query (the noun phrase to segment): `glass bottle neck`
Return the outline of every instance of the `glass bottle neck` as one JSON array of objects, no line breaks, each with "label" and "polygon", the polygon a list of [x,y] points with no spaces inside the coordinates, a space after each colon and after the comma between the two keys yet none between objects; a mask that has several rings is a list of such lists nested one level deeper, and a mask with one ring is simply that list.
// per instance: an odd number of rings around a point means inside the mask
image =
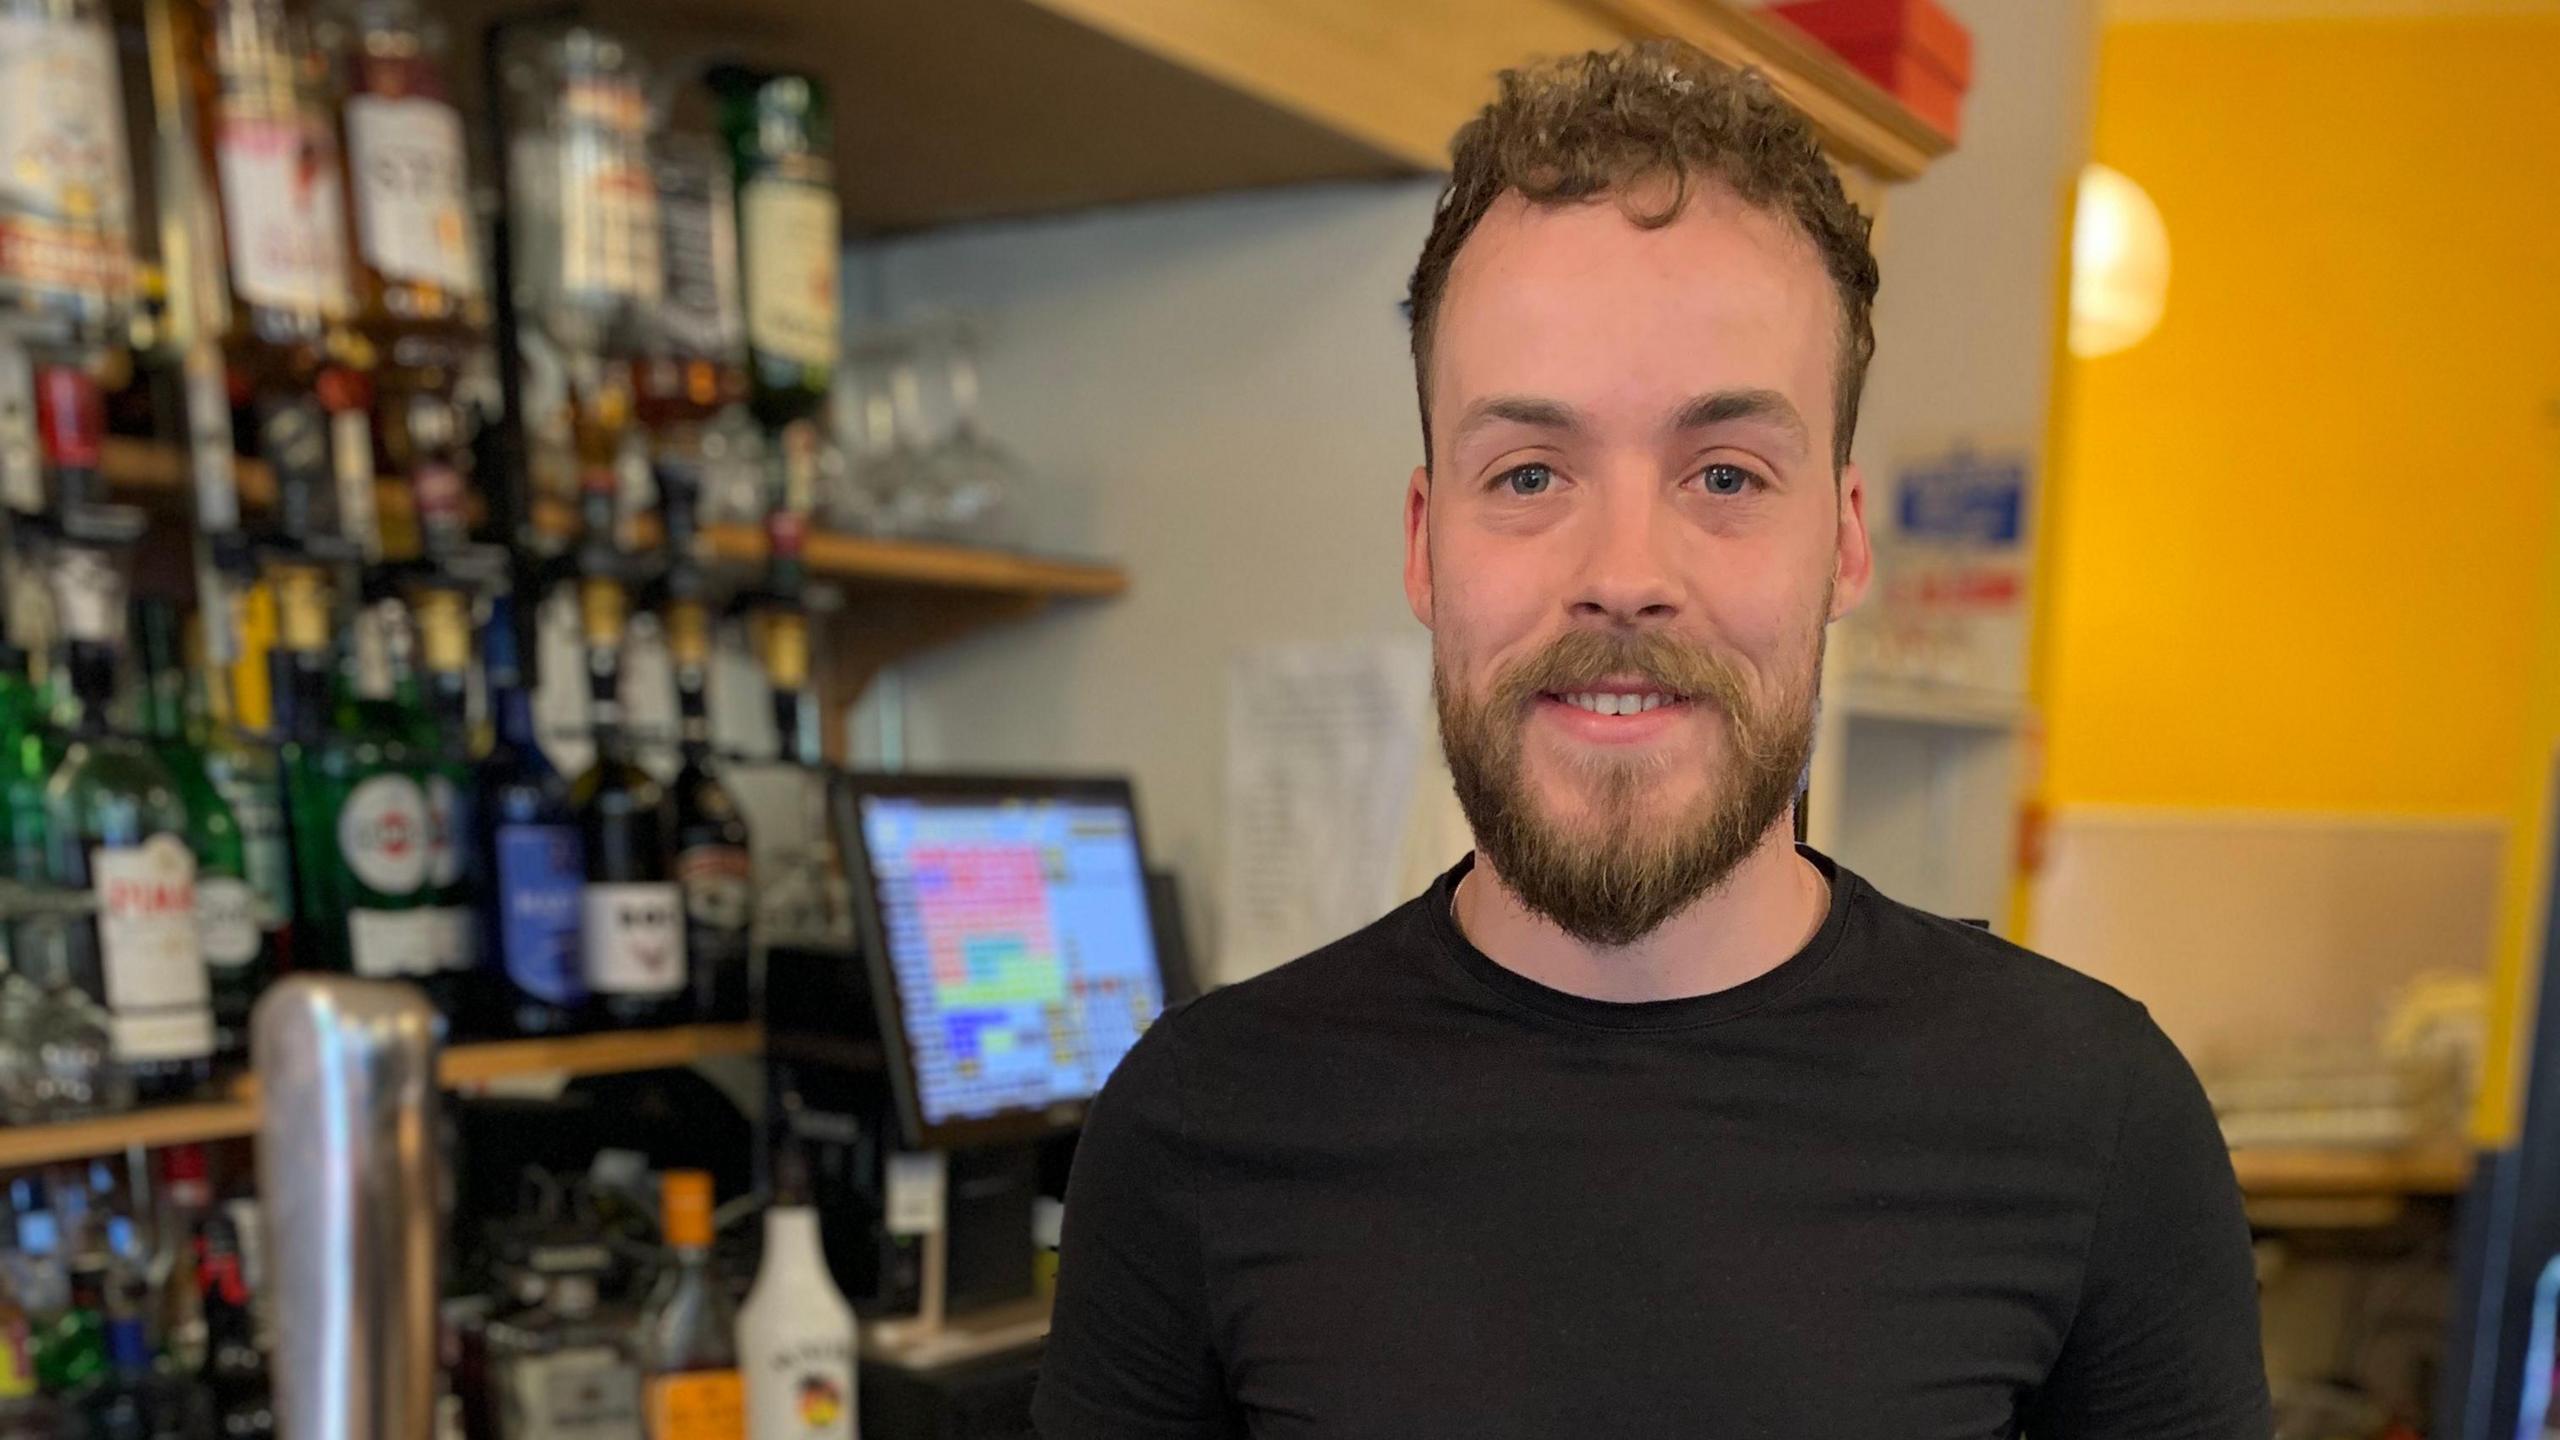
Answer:
[{"label": "glass bottle neck", "polygon": [[627,748],[620,688],[619,656],[611,649],[598,649],[590,653],[589,727],[599,756],[620,760],[625,758]]},{"label": "glass bottle neck", "polygon": [[70,685],[72,730],[82,738],[99,738],[111,732],[111,712],[117,686],[117,660],[112,647],[101,644],[74,641],[65,650]]},{"label": "glass bottle neck", "polygon": [[492,676],[489,685],[492,716],[496,739],[502,747],[523,751],[533,749],[537,744],[531,693],[517,679]]},{"label": "glass bottle neck", "polygon": [[680,748],[688,761],[708,758],[712,749],[712,735],[704,674],[697,668],[680,666],[676,670]]}]

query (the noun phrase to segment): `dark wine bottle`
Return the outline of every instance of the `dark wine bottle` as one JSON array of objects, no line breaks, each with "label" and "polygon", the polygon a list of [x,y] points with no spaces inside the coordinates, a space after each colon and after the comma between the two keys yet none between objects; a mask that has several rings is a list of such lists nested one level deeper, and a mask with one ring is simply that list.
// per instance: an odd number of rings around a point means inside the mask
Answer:
[{"label": "dark wine bottle", "polygon": [[632,758],[619,693],[625,593],[619,580],[591,575],[580,582],[580,607],[589,661],[590,723],[596,753],[589,768],[573,785],[570,798],[576,816],[586,866],[581,919],[583,973],[596,1010],[608,1026],[634,1027],[682,1023],[690,1014],[682,898],[674,877],[675,810],[666,789]]},{"label": "dark wine bottle", "polygon": [[744,1021],[751,1013],[751,928],[755,906],[747,824],[738,804],[720,780],[713,761],[706,686],[709,659],[708,618],[701,600],[673,600],[665,612],[679,705],[681,767],[672,786],[676,813],[676,875],[684,899],[686,944],[696,1016],[705,1021]]}]

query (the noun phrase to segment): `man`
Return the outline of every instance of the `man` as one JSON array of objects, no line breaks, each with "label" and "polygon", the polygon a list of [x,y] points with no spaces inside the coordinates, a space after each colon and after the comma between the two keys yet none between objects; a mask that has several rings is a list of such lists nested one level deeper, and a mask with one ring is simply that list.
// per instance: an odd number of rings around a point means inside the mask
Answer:
[{"label": "man", "polygon": [[1802,121],[1765,84],[1684,47],[1655,44],[1504,75],[1499,99],[1464,130],[1409,302],[1426,446],[1405,503],[1409,602],[1432,634],[1442,741],[1477,848],[1426,894],[1345,941],[1165,1015],[1128,1057],[1096,1103],[1071,1182],[1057,1312],[1034,1413],[1049,1440],[1161,1437],[1804,1437],[2263,1440],[2270,1432],[2248,1234],[2215,1122],[2189,1069],[2136,1002],[1982,932],[1902,907],[1791,838],[1791,807],[1809,748],[1824,628],[1858,601],[1871,576],[1860,473],[1848,459],[1877,279],[1867,233]]}]

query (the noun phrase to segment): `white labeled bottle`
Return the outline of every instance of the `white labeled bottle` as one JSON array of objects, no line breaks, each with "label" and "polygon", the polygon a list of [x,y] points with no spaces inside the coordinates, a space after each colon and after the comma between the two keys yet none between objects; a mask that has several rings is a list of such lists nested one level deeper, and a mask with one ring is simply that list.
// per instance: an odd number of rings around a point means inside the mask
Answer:
[{"label": "white labeled bottle", "polygon": [[787,1142],[776,1159],[776,1196],[765,1217],[764,1256],[738,1321],[740,1363],[746,1379],[747,1440],[853,1440],[856,1435],[856,1330],[854,1314],[829,1275],[816,1211],[810,1201],[805,1162]]}]

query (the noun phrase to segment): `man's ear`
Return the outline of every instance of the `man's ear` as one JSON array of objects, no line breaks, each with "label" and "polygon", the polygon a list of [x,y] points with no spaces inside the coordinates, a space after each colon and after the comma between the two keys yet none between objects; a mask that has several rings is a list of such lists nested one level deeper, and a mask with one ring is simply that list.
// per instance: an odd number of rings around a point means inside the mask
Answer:
[{"label": "man's ear", "polygon": [[1404,585],[1410,608],[1417,619],[1428,629],[1433,625],[1432,578],[1428,528],[1430,473],[1427,465],[1419,465],[1411,472],[1404,510],[1405,548]]},{"label": "man's ear", "polygon": [[1839,518],[1835,546],[1835,568],[1830,620],[1837,620],[1856,607],[1867,592],[1872,579],[1873,559],[1871,543],[1864,516],[1864,487],[1862,470],[1855,460],[1844,466],[1839,483]]}]

